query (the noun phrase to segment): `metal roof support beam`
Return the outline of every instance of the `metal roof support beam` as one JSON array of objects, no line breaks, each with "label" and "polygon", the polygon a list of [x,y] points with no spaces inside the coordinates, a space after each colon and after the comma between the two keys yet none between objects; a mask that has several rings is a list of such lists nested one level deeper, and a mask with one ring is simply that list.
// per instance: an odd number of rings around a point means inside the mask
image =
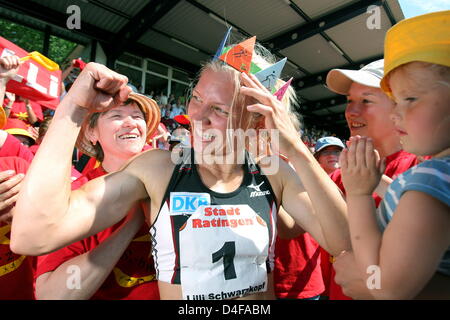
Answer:
[{"label": "metal roof support beam", "polygon": [[294,29],[272,38],[265,41],[271,49],[278,51],[284,49],[333,27],[351,19],[367,11],[367,8],[371,5],[382,5],[383,0],[362,0],[335,11],[318,19],[313,20]]},{"label": "metal roof support beam", "polygon": [[394,16],[393,15],[392,11],[387,2],[387,0],[386,0],[384,1],[383,2],[383,6],[392,26],[396,24],[397,22]]},{"label": "metal roof support beam", "polygon": [[[0,6],[12,11],[17,12],[55,26],[66,29],[67,27],[66,23],[69,15],[44,6],[29,0],[22,0],[18,2],[13,0],[0,0]],[[170,65],[176,66],[181,69],[194,73],[198,71],[199,67],[161,52],[136,43],[132,43],[125,49],[130,52],[140,56],[151,58]],[[112,52],[115,45],[110,39],[117,40],[117,35],[82,21],[80,30],[74,29],[72,31],[89,38],[96,40],[104,46],[106,53]],[[112,66],[117,57],[108,54],[107,59],[107,64]]]},{"label": "metal roof support beam", "polygon": [[174,57],[163,52],[149,47],[139,43],[133,43],[127,48],[127,52],[143,57],[151,58],[160,62],[171,66],[188,72],[192,74],[196,74],[199,71],[200,67],[191,63],[183,61],[178,58]]},{"label": "metal roof support beam", "polygon": [[[309,16],[294,3],[290,1],[289,2],[289,6],[301,17],[306,21],[309,22],[313,21],[312,20]],[[350,63],[353,63],[352,59],[344,52],[344,50],[335,43],[333,41],[334,45],[338,48],[338,50],[342,52],[342,56]],[[326,34],[327,33],[322,32],[318,33],[327,41],[329,42],[333,40]]]},{"label": "metal roof support beam", "polygon": [[178,4],[181,0],[150,0],[135,16],[131,18],[129,22],[115,35],[110,40],[110,42],[114,42],[114,56],[119,57],[123,52],[127,51],[129,45],[138,41],[153,25]]},{"label": "metal roof support beam", "polygon": [[42,53],[46,56],[50,55],[49,54],[50,45],[51,27],[48,25],[47,24],[45,28],[44,35],[43,51]]},{"label": "metal roof support beam", "polygon": [[235,31],[237,31],[246,37],[251,37],[252,35],[247,32],[223,17],[217,13],[204,6],[198,2],[194,0],[186,0],[188,3],[196,7],[206,13],[214,15],[220,19],[227,23],[228,26],[232,26]]}]

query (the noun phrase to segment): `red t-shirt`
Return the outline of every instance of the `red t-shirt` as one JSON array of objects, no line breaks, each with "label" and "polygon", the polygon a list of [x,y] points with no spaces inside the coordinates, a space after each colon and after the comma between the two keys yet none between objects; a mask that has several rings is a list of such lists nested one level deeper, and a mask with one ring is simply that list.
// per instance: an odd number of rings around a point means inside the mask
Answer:
[{"label": "red t-shirt", "polygon": [[[407,152],[401,150],[387,157],[386,158],[386,167],[384,174],[394,179],[400,174],[412,167],[418,164],[418,160],[416,156]],[[322,249],[322,272],[324,275],[324,279],[326,287],[326,292],[328,295],[330,300],[351,300],[351,298],[343,294],[342,289],[334,280],[335,274],[334,268],[332,267],[330,254]],[[331,179],[337,184],[341,191],[345,194],[344,186],[342,181],[341,170],[339,169],[330,174]],[[377,208],[382,199],[374,193],[373,195]]]},{"label": "red t-shirt", "polygon": [[[23,101],[15,101],[12,106],[11,108],[9,117],[12,118],[16,118],[21,120],[27,123],[28,124],[30,124],[27,111],[26,108],[26,103]],[[38,121],[43,121],[44,117],[43,118],[43,113],[41,105],[33,101],[30,101],[31,106],[33,111],[37,117]],[[7,105],[8,101],[9,100],[5,99],[4,105]]]},{"label": "red t-shirt", "polygon": [[[92,170],[97,169],[95,168],[99,167],[100,163],[95,157],[91,157],[87,162],[82,170],[81,174],[84,175]],[[153,147],[147,144],[143,146],[142,152],[143,152],[152,148]],[[79,156],[80,158],[82,154],[79,150]]]},{"label": "red t-shirt", "polygon": [[[126,250],[114,268],[100,288],[91,298],[98,300],[159,300],[159,292],[151,250],[149,227],[144,224]],[[63,263],[79,255],[92,250],[104,241],[120,227],[123,222],[123,220],[113,226],[95,235],[44,256],[38,257],[38,265],[36,274],[36,278],[47,272],[53,271]],[[87,173],[85,177],[80,178],[84,182],[106,174],[101,166]],[[77,180],[73,184],[78,184]]]},{"label": "red t-shirt", "polygon": [[29,150],[29,148],[22,144],[17,138],[10,134],[8,134],[3,146],[0,147],[0,157],[16,156],[25,160],[30,163],[34,157],[33,153]]},{"label": "red t-shirt", "polygon": [[305,233],[293,239],[286,239],[276,238],[275,253],[275,262],[274,275],[275,291],[277,298],[288,299],[301,299],[310,298],[321,294],[325,289],[320,264],[320,248],[318,244],[308,233]]},{"label": "red t-shirt", "polygon": [[[10,250],[10,233],[11,225],[6,223],[0,222],[0,300],[27,300],[34,299],[34,275],[36,264],[36,257],[29,257],[16,254]],[[21,158],[14,156],[12,157],[0,157],[0,171],[10,170],[14,170],[18,173],[26,173],[29,163]]]},{"label": "red t-shirt", "polygon": [[[71,180],[74,181],[81,177],[82,175],[81,173],[76,170],[74,166],[72,166],[71,171]],[[32,152],[33,156],[36,155],[37,152],[40,146],[41,145],[35,144],[27,148]]]}]

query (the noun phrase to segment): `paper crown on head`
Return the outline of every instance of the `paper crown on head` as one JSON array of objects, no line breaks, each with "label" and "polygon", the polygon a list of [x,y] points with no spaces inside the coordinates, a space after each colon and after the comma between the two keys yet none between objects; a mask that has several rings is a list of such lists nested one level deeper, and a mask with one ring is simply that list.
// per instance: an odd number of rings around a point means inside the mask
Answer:
[{"label": "paper crown on head", "polygon": [[274,94],[280,102],[283,98],[283,97],[291,83],[293,78],[291,77],[283,86],[278,89]]},{"label": "paper crown on head", "polygon": [[250,71],[250,67],[256,40],[256,36],[248,39],[238,44],[231,48],[225,48],[226,52],[220,55],[219,59],[223,61],[232,67],[241,72],[248,74]]},{"label": "paper crown on head", "polygon": [[287,58],[285,58],[281,60],[265,69],[258,72],[254,74],[258,79],[261,83],[263,85],[270,91],[273,89],[276,83],[280,76],[285,64],[287,60]]},{"label": "paper crown on head", "polygon": [[[256,35],[233,46],[225,47],[226,43],[228,39],[232,28],[229,27],[213,59],[213,61],[218,59],[226,63],[240,72],[243,72],[247,74],[254,74],[258,79],[269,91],[273,92],[275,85],[280,77],[283,68],[287,60],[287,57],[281,60],[265,69],[262,69],[252,62],[253,53],[256,41]],[[290,79],[289,84],[285,85],[276,92],[278,100],[281,100],[289,85],[291,80]]]},{"label": "paper crown on head", "polygon": [[228,40],[230,33],[232,29],[232,27],[229,27],[216,52],[213,58],[213,61],[216,61],[222,55],[225,45]]}]

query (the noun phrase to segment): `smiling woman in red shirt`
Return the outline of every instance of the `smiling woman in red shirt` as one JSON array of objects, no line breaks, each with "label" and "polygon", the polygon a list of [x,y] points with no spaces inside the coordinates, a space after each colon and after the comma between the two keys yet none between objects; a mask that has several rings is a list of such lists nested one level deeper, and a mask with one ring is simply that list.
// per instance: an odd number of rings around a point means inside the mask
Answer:
[{"label": "smiling woman in red shirt", "polygon": [[[88,299],[115,300],[123,299],[144,300],[152,300],[159,299],[159,295],[151,251],[150,238],[148,233],[149,227],[144,221],[143,211],[148,207],[138,205],[133,207],[125,218],[111,227],[97,234],[49,254],[38,258],[38,267],[36,277],[36,299]],[[105,112],[91,114],[84,124],[78,139],[78,147],[86,154],[98,160],[102,165],[92,169],[72,184],[72,189],[77,189],[90,180],[118,170],[129,158],[141,152],[145,144],[159,121],[159,111],[154,101],[140,95],[131,95],[126,102]]]}]

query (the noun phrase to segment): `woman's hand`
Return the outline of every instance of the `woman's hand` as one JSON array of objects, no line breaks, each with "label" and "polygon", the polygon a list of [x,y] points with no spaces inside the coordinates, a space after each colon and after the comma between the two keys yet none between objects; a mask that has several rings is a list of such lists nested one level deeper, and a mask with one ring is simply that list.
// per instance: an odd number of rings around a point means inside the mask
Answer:
[{"label": "woman's hand", "polygon": [[12,211],[15,205],[24,175],[25,174],[17,174],[12,170],[9,170],[0,172],[0,222],[10,223],[12,218]]},{"label": "woman's hand", "polygon": [[278,133],[278,137],[271,132],[271,148],[276,153],[287,155],[289,157],[290,152],[294,150],[294,146],[302,144],[300,136],[292,122],[287,109],[281,102],[264,87],[254,75],[241,73],[241,78],[244,85],[240,87],[240,92],[245,95],[255,98],[259,103],[247,106],[247,110],[254,113],[258,113],[264,116],[265,128],[274,130]]},{"label": "woman's hand", "polygon": [[78,106],[88,109],[92,112],[101,112],[119,105],[127,99],[130,92],[131,92],[131,88],[127,86],[128,78],[107,68],[106,66],[95,63],[88,63],[75,81],[66,96],[69,99]]},{"label": "woman's hand", "polygon": [[13,55],[11,56],[7,56],[0,58],[0,79],[4,81],[8,81],[9,80],[15,75],[16,75],[21,64],[21,62],[17,56]]},{"label": "woman's hand", "polygon": [[377,151],[374,149],[372,139],[365,137],[355,136],[350,138],[350,144],[349,148],[342,151],[339,161],[341,168],[343,182],[347,195],[372,195],[375,189],[378,185],[385,168],[383,161],[380,161],[380,157]]}]

